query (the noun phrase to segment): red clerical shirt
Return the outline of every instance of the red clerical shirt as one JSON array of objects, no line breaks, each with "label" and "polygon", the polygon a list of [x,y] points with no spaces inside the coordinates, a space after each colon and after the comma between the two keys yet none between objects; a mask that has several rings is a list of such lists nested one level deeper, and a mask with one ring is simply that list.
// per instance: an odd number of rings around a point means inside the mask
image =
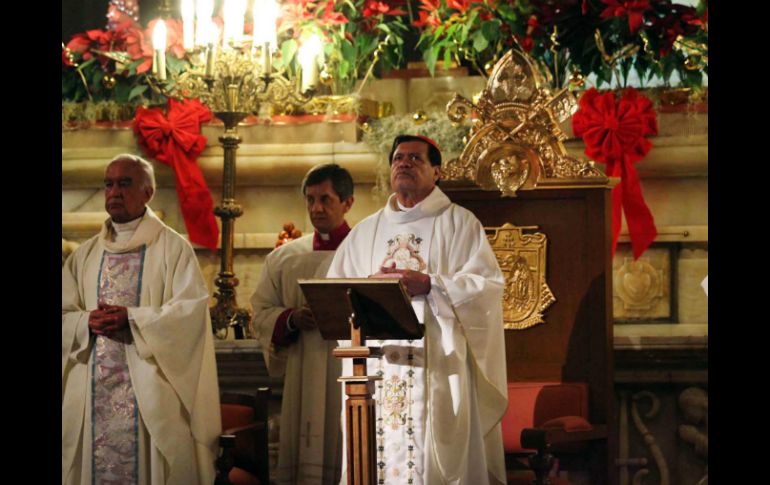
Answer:
[{"label": "red clerical shirt", "polygon": [[[274,345],[285,347],[296,341],[299,335],[299,331],[296,327],[291,331],[287,326],[289,317],[295,309],[289,307],[277,317],[271,341]],[[339,227],[333,230],[327,235],[322,235],[316,230],[313,236],[313,251],[326,250],[335,251],[351,230],[345,220]]]}]

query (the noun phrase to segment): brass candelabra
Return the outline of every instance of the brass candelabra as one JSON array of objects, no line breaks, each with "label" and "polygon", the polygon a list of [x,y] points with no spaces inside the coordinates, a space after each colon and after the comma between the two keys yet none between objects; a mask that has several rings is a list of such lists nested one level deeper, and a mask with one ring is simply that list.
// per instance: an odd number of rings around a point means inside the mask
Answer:
[{"label": "brass candelabra", "polygon": [[251,114],[259,116],[268,114],[272,105],[276,104],[300,107],[307,103],[312,95],[312,90],[301,91],[283,72],[273,70],[269,45],[265,44],[258,49],[246,44],[239,46],[232,45],[218,54],[214,52],[215,46],[209,45],[190,53],[193,63],[192,68],[169,80],[153,79],[153,88],[167,96],[178,98],[198,98],[211,109],[215,116],[224,123],[224,133],[218,138],[224,152],[222,203],[215,207],[215,215],[221,219],[220,271],[215,282],[218,289],[214,294],[217,303],[210,309],[213,329],[217,338],[225,339],[232,327],[236,338],[250,336],[249,324],[251,317],[249,310],[237,306],[236,297],[237,278],[233,270],[234,220],[242,215],[243,209],[235,200],[236,162],[236,153],[241,140],[237,130],[238,125],[243,119]]}]

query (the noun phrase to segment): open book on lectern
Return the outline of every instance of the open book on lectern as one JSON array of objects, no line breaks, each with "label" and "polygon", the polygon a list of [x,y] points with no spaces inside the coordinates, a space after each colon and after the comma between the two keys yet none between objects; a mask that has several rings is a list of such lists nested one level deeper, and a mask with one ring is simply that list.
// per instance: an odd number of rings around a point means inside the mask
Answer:
[{"label": "open book on lectern", "polygon": [[297,280],[314,315],[322,336],[326,340],[348,340],[352,337],[349,319],[351,312],[355,312],[357,321],[363,329],[363,337],[370,339],[419,339],[423,337],[424,327],[420,324],[412,307],[410,297],[399,280],[360,278],[344,279],[331,278],[327,279],[303,279]]}]

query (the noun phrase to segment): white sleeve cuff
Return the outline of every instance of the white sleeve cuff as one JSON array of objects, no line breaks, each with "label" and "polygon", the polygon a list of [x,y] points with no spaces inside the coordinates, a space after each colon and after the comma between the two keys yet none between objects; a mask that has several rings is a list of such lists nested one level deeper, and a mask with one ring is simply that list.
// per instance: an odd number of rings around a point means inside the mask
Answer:
[{"label": "white sleeve cuff", "polygon": [[435,316],[443,318],[454,318],[454,313],[450,299],[448,294],[441,283],[437,275],[430,275],[431,281],[431,291],[426,295],[426,299],[430,307],[431,311]]}]

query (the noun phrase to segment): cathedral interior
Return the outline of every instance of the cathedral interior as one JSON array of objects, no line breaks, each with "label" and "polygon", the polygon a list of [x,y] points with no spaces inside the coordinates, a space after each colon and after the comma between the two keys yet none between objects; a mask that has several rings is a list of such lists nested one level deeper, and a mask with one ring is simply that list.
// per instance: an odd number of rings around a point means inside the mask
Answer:
[{"label": "cathedral interior", "polygon": [[[585,154],[588,146],[573,124],[581,91],[562,89],[540,73],[536,58],[513,51],[496,58],[484,77],[463,65],[431,72],[419,65],[373,76],[355,92],[356,107],[346,106],[343,97],[314,100],[323,106],[299,114],[291,109],[264,111],[270,101],[260,101],[250,115],[234,121],[214,117],[200,126],[207,143],[196,160],[215,205],[235,202],[243,213],[229,221],[231,241],[222,240],[216,249],[193,244],[215,308],[218,277],[227,244],[236,280],[236,305],[246,313],[266,257],[280,240],[314,232],[299,186],[306,171],[321,163],[336,163],[350,170],[355,182],[355,203],[346,218],[351,227],[381,207],[389,194],[387,152],[393,133],[410,131],[438,138],[444,151],[442,188],[453,201],[471,210],[482,222],[506,278],[504,317],[510,404],[503,425],[509,483],[527,483],[529,475],[513,466],[533,453],[518,434],[522,428],[541,428],[544,421],[566,415],[587,422],[584,441],[555,443],[550,449],[558,462],[549,464],[552,483],[649,483],[695,485],[708,484],[708,98],[680,101],[667,91],[641,90],[653,99],[657,131],[646,138],[652,145],[634,168],[657,233],[639,255],[625,217],[614,249],[610,221],[616,212],[610,191],[628,182]],[[129,117],[81,122],[66,118],[63,98],[61,162],[62,192],[62,262],[80,244],[98,232],[104,220],[103,176],[106,163],[119,153],[145,154]],[[268,458],[275,465],[283,381],[267,375],[262,349],[248,325],[234,316],[228,321],[214,321],[215,345],[220,391],[252,394],[268,386]],[[158,187],[150,206],[168,226],[187,237],[188,231],[180,206],[178,176],[169,164],[147,157],[155,168]],[[235,150],[226,147],[221,135],[233,126],[240,139]],[[225,171],[225,159],[235,153],[231,172]],[[591,475],[595,467],[603,468],[600,480]],[[225,111],[212,100],[213,112]]]}]

